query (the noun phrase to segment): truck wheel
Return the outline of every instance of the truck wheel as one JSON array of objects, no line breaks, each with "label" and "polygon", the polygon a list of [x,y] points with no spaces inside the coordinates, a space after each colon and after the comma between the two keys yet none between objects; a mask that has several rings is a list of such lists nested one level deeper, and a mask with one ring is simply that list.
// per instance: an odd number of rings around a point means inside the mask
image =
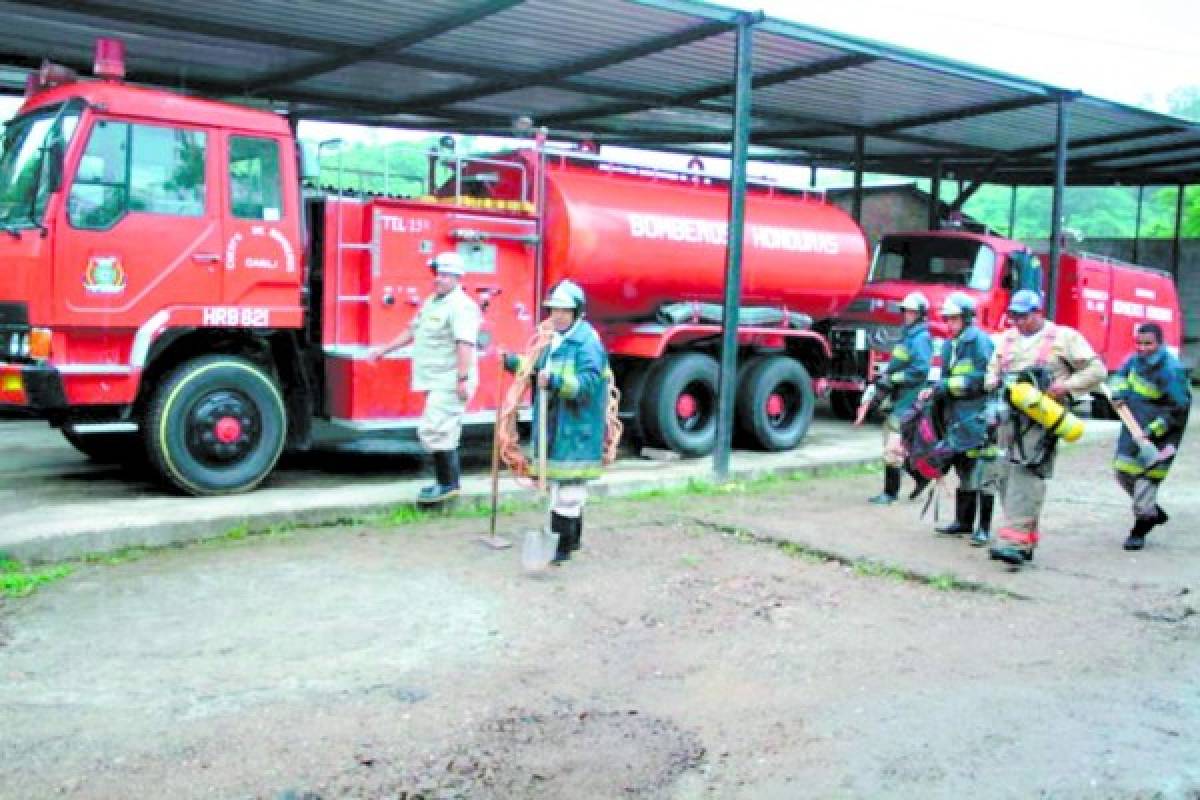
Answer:
[{"label": "truck wheel", "polygon": [[88,434],[76,432],[68,427],[63,427],[61,431],[66,441],[92,461],[102,464],[125,464],[138,461],[141,455],[138,444],[138,434],[133,432],[125,433],[96,433]]},{"label": "truck wheel", "polygon": [[641,408],[642,426],[647,438],[654,443],[689,457],[702,456],[711,452],[715,444],[718,365],[712,357],[699,353],[681,353],[667,357],[649,376]]},{"label": "truck wheel", "polygon": [[814,411],[815,397],[811,378],[800,361],[784,356],[771,356],[756,363],[747,372],[738,390],[736,410],[737,422],[749,439],[760,448],[769,451],[779,451],[793,448],[801,441],[810,426]]},{"label": "truck wheel", "polygon": [[835,417],[844,420],[855,420],[862,395],[862,391],[840,390],[832,390],[829,397],[831,409]]},{"label": "truck wheel", "polygon": [[286,440],[286,408],[278,385],[262,368],[242,358],[227,356],[209,356],[189,361],[178,367],[154,393],[146,419],[146,447],[150,462],[167,484],[186,494],[199,496],[245,492],[260,483],[275,466]]}]

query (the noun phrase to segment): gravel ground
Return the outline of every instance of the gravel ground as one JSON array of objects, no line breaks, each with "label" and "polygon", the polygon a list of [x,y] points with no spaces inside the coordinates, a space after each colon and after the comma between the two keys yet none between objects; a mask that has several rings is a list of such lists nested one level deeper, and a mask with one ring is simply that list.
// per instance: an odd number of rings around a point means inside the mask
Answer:
[{"label": "gravel ground", "polygon": [[[1200,628],[1195,582],[1200,558],[1200,449],[1186,447],[1161,498],[1173,517],[1140,555],[1120,550],[1130,514],[1108,471],[1112,428],[1063,453],[1036,565],[1014,574],[962,542],[934,537],[912,503],[879,510],[862,502],[878,488],[878,474],[759,485],[727,493],[602,502],[588,508],[584,552],[567,566],[536,577],[521,572],[518,550],[489,551],[475,541],[487,521],[446,517],[392,528],[332,527],[169,551],[114,566],[88,567],[22,601],[8,601],[0,657],[0,797],[437,798],[699,798],[908,797],[1196,798],[1200,796]],[[514,538],[538,523],[538,514],[502,517],[501,528]]]}]

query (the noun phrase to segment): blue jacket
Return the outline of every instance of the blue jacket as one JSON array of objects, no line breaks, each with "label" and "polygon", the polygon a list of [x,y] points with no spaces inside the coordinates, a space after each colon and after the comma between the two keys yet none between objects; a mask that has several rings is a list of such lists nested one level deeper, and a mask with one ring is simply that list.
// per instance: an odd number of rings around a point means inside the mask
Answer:
[{"label": "blue jacket", "polygon": [[[550,372],[546,430],[549,447],[547,455],[547,477],[553,480],[584,480],[598,477],[601,471],[607,420],[606,413],[612,376],[605,350],[594,328],[581,318],[566,332],[557,348],[552,345],[543,350],[536,363],[533,373],[536,393],[536,377],[544,368]],[[532,450],[535,455],[532,466],[537,471],[538,435],[539,428],[538,405],[535,401]],[[514,371],[518,365],[515,359],[506,359],[505,368]]]},{"label": "blue jacket", "polygon": [[955,452],[967,454],[973,458],[981,455],[987,436],[986,408],[988,399],[984,386],[987,369],[994,347],[992,340],[972,323],[963,329],[958,337],[947,340],[942,344],[940,377],[933,387],[935,396],[943,404],[946,428],[946,439]]},{"label": "blue jacket", "polygon": [[886,386],[893,390],[891,418],[896,419],[914,404],[919,393],[926,383],[932,356],[932,341],[925,320],[903,327],[901,341],[892,349],[889,361],[885,370]]},{"label": "blue jacket", "polygon": [[[1191,405],[1191,394],[1187,373],[1176,357],[1161,346],[1148,357],[1133,354],[1109,379],[1114,399],[1125,402],[1144,431],[1160,450],[1165,444],[1180,445],[1188,419]],[[1119,436],[1113,466],[1118,471],[1159,481],[1166,477],[1173,458],[1158,462],[1147,469],[1137,462],[1138,448],[1128,430],[1123,426]]]}]

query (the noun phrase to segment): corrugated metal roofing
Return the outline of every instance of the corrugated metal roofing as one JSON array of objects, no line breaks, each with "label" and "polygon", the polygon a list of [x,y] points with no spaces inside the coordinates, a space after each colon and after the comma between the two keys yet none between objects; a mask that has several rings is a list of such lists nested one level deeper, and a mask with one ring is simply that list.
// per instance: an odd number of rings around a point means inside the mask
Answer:
[{"label": "corrugated metal roofing", "polygon": [[866,170],[926,176],[939,166],[958,175],[1025,184],[1052,183],[1058,102],[1068,102],[1069,183],[1200,183],[1200,126],[1048,85],[892,46],[690,0],[423,0],[419,3],[354,0],[327,2],[209,0],[202,4],[125,0],[0,0],[0,63],[32,69],[46,57],[88,72],[94,38],[113,35],[126,41],[131,79],[232,99],[252,99],[301,116],[505,134],[517,117],[528,116],[565,137],[586,135],[607,143],[711,150],[731,139],[736,25],[754,20],[754,91],[751,145],[763,156],[833,167],[852,167],[860,135]]}]

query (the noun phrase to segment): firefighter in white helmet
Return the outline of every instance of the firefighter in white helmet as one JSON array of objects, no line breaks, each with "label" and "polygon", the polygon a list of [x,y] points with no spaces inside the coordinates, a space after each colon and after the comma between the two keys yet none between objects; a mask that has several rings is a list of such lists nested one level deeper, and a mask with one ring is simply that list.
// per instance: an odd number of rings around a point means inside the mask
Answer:
[{"label": "firefighter in white helmet", "polygon": [[413,391],[426,393],[425,405],[417,433],[422,444],[432,455],[435,472],[435,484],[420,489],[417,500],[420,504],[440,503],[458,494],[460,487],[460,471],[458,451],[465,409],[478,384],[476,349],[482,315],[477,304],[460,286],[465,271],[463,259],[456,252],[443,252],[428,263],[434,275],[434,292],[424,303],[408,328],[392,342],[369,352],[368,359],[376,360],[392,350],[412,344],[411,386]]},{"label": "firefighter in white helmet", "polygon": [[[900,342],[893,347],[885,371],[874,383],[881,395],[890,395],[892,406],[883,428],[884,489],[881,493],[868,499],[873,504],[891,504],[897,500],[906,455],[900,434],[899,417],[914,404],[921,388],[925,385],[931,361],[932,345],[927,322],[929,301],[922,293],[914,291],[905,296],[899,305],[904,321]],[[916,482],[912,497],[920,493],[928,482],[922,477],[910,472]]]},{"label": "firefighter in white helmet", "polygon": [[[585,297],[583,290],[569,279],[555,285],[543,305],[548,311],[553,330],[552,342],[539,354],[534,371],[537,391],[548,393],[546,435],[547,458],[546,477],[550,482],[551,528],[559,537],[554,563],[562,564],[581,546],[583,511],[587,496],[586,481],[599,477],[603,459],[609,389],[613,379],[605,350],[594,328],[584,319]],[[520,366],[519,357],[510,354],[505,357],[505,369],[516,372]],[[535,437],[541,425],[535,416],[533,449],[535,454],[542,445]]]},{"label": "firefighter in white helmet", "polygon": [[[959,479],[956,495],[955,518],[950,524],[937,527],[936,532],[942,535],[972,534],[971,543],[977,547],[989,542],[994,495],[982,482],[988,463],[995,458],[995,446],[988,443],[987,404],[988,400],[984,385],[988,363],[993,350],[991,339],[975,325],[976,301],[965,293],[958,290],[947,297],[939,311],[947,326],[949,336],[943,343],[940,355],[941,369],[938,380],[921,394],[924,400],[932,399],[941,405],[946,441],[955,454],[952,463]],[[978,511],[979,527],[973,528]]]}]

